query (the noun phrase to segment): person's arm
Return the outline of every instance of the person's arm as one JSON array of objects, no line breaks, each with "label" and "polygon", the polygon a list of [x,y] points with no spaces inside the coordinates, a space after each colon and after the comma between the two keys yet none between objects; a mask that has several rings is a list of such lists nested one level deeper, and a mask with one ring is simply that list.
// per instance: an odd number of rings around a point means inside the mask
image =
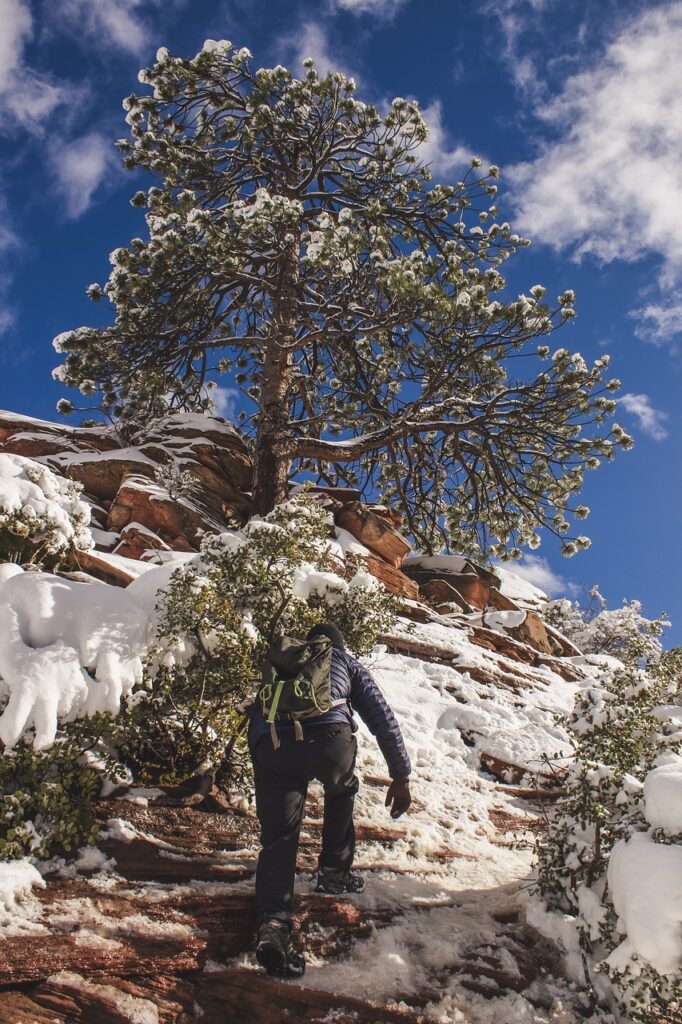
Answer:
[{"label": "person's arm", "polygon": [[345,658],[351,682],[350,699],[351,704],[361,717],[370,731],[376,738],[381,751],[386,761],[390,777],[396,781],[407,781],[411,771],[410,760],[406,750],[400,728],[393,713],[375,681],[368,671],[354,659],[346,654]]}]

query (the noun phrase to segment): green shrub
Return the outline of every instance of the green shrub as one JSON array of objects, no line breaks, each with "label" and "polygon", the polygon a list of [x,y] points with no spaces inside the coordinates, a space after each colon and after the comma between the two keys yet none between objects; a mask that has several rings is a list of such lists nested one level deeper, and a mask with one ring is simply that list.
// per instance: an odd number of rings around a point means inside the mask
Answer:
[{"label": "green shrub", "polygon": [[93,804],[101,789],[103,774],[85,762],[84,753],[94,746],[107,721],[106,716],[98,715],[90,719],[72,723],[61,728],[55,742],[49,749],[37,752],[29,743],[21,741],[11,750],[4,750],[0,758],[0,860],[11,860],[29,855],[42,859],[52,855],[72,852],[82,846],[97,841],[99,829],[94,817]]},{"label": "green shrub", "polygon": [[[365,653],[393,620],[395,601],[355,563],[340,567],[326,552],[332,521],[317,499],[301,494],[259,519],[253,519],[240,531],[204,538],[199,558],[177,570],[157,606],[159,625],[147,662],[147,695],[127,708],[117,723],[118,742],[127,761],[144,780],[171,783],[187,778],[206,762],[221,766],[233,783],[244,779],[248,769],[243,736],[237,736],[259,679],[262,658],[275,637],[284,633],[303,637],[316,622],[331,621],[343,630],[350,651]],[[230,765],[224,765],[225,748],[230,748]]]},{"label": "green shrub", "polygon": [[[566,793],[537,842],[537,892],[548,910],[571,916],[577,928],[587,984],[592,986],[595,997],[604,984],[596,975],[608,976],[623,1011],[633,1020],[659,1024],[674,1005],[682,1009],[682,975],[662,977],[652,966],[635,955],[626,967],[617,970],[606,960],[623,940],[607,885],[607,869],[611,851],[618,841],[650,829],[643,813],[643,782],[658,755],[670,750],[678,753],[682,748],[674,721],[659,718],[653,711],[660,706],[681,703],[682,651],[658,652],[654,661],[642,666],[651,649],[649,636],[633,637],[621,668],[606,668],[597,683],[578,694],[568,728],[574,742],[574,757],[570,765]],[[652,838],[661,842],[675,841],[655,831]]]}]

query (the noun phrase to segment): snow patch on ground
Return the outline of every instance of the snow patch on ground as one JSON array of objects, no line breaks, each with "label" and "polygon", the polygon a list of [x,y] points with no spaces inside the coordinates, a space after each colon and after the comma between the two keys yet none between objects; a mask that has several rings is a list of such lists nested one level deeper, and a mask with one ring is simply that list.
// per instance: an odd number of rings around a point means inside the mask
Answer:
[{"label": "snow patch on ground", "polygon": [[45,888],[45,882],[36,867],[27,858],[7,863],[0,863],[0,938],[31,932],[42,932],[46,930],[39,922],[41,914],[40,906],[32,895],[33,888]]},{"label": "snow patch on ground", "polygon": [[48,977],[48,982],[61,986],[78,989],[96,996],[101,997],[112,1003],[124,1018],[134,1024],[159,1024],[159,1016],[157,1007],[149,1000],[131,995],[114,986],[96,983],[74,972],[66,971],[61,971]]}]

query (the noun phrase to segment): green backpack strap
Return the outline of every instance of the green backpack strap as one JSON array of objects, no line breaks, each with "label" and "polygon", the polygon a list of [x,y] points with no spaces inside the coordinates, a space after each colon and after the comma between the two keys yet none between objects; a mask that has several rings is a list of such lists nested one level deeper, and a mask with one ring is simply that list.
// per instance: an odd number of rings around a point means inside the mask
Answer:
[{"label": "green backpack strap", "polygon": [[270,724],[274,723],[281,696],[282,690],[285,684],[285,680],[281,679],[276,683],[275,692],[272,701],[269,714],[267,720]]}]

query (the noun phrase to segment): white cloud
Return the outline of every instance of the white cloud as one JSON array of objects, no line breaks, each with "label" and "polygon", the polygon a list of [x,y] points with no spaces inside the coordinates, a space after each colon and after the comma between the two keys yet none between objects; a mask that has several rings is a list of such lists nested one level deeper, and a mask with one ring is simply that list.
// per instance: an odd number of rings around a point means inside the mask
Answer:
[{"label": "white cloud", "polygon": [[350,11],[355,14],[370,13],[383,18],[392,18],[397,12],[409,0],[333,0],[335,7]]},{"label": "white cloud", "polygon": [[298,37],[297,57],[300,63],[307,58],[311,58],[315,61],[316,69],[320,75],[324,75],[330,70],[339,70],[339,65],[329,52],[329,42],[324,28],[320,24],[307,23]]},{"label": "white cloud", "polygon": [[56,176],[56,189],[65,202],[65,211],[68,218],[77,218],[89,207],[95,190],[113,173],[117,163],[111,140],[102,134],[93,132],[72,141],[53,146],[52,151],[53,164]]},{"label": "white cloud", "polygon": [[520,227],[539,240],[561,248],[571,248],[577,257],[589,253],[606,262],[618,259],[632,261],[651,254],[661,256],[667,281],[675,280],[682,270],[682,163],[678,157],[682,146],[682,119],[679,115],[679,97],[682,90],[682,3],[678,1],[647,12],[632,20],[608,46],[599,64],[566,80],[562,92],[537,112],[560,136],[545,145],[537,159],[513,167],[508,175],[513,183]]},{"label": "white cloud", "polygon": [[518,560],[502,564],[502,568],[513,573],[534,586],[545,592],[550,598],[567,594],[575,594],[579,589],[577,585],[556,574],[550,566],[546,558],[530,554],[525,554]]},{"label": "white cloud", "polygon": [[62,24],[66,23],[88,37],[99,46],[112,46],[120,50],[138,55],[151,45],[151,36],[148,18],[151,9],[161,7],[161,0],[59,0],[52,12]]},{"label": "white cloud", "polygon": [[538,69],[538,55],[531,50],[529,32],[529,19],[532,19],[533,34],[537,39],[537,20],[539,12],[546,6],[546,0],[485,0],[482,6],[482,12],[496,19],[503,41],[502,58],[506,64],[514,84],[526,95],[535,96],[541,92],[541,84]]},{"label": "white cloud", "polygon": [[30,131],[37,131],[52,113],[67,97],[68,89],[56,82],[51,76],[33,71],[25,62],[25,49],[33,36],[33,20],[28,0],[0,0],[0,119],[0,123],[18,124]]},{"label": "white cloud", "polygon": [[351,77],[353,72],[344,63],[337,53],[332,53],[326,26],[322,23],[316,22],[306,22],[292,32],[280,37],[277,44],[278,48],[283,53],[283,59],[291,64],[294,75],[300,75],[302,60],[312,58],[315,63],[315,67],[319,75],[323,76],[329,71],[341,71]]},{"label": "white cloud", "polygon": [[11,259],[21,247],[20,239],[14,230],[11,221],[7,202],[4,195],[0,192],[0,335],[6,333],[13,325],[15,321],[15,312],[11,304],[11,288],[12,280],[8,271]]},{"label": "white cloud", "polygon": [[682,338],[682,291],[677,291],[672,293],[667,303],[651,303],[634,310],[629,314],[636,320],[635,334],[643,340],[654,344],[658,346],[669,345],[673,351],[677,349],[677,341]]},{"label": "white cloud", "polygon": [[0,90],[8,89],[12,75],[17,69],[20,64],[24,46],[32,34],[32,18],[29,6],[22,0],[0,0],[0,21],[2,25],[2,31],[0,35]]},{"label": "white cloud", "polygon": [[620,397],[619,404],[628,412],[636,417],[643,432],[656,441],[664,441],[668,436],[668,430],[663,424],[668,418],[667,414],[652,407],[649,397],[644,394],[627,393]]},{"label": "white cloud", "polygon": [[240,394],[238,390],[218,385],[210,391],[210,396],[214,404],[213,414],[220,416],[229,421],[235,420],[236,414],[236,404]]},{"label": "white cloud", "polygon": [[5,307],[0,309],[0,336],[6,333],[13,325],[15,321],[15,317],[14,312],[10,309]]},{"label": "white cloud", "polygon": [[435,177],[445,177],[454,172],[463,170],[470,162],[471,158],[474,154],[468,149],[460,144],[456,144],[451,147],[442,118],[442,105],[440,100],[436,100],[420,111],[429,129],[429,140],[421,146],[419,152],[419,158],[430,165]]}]

